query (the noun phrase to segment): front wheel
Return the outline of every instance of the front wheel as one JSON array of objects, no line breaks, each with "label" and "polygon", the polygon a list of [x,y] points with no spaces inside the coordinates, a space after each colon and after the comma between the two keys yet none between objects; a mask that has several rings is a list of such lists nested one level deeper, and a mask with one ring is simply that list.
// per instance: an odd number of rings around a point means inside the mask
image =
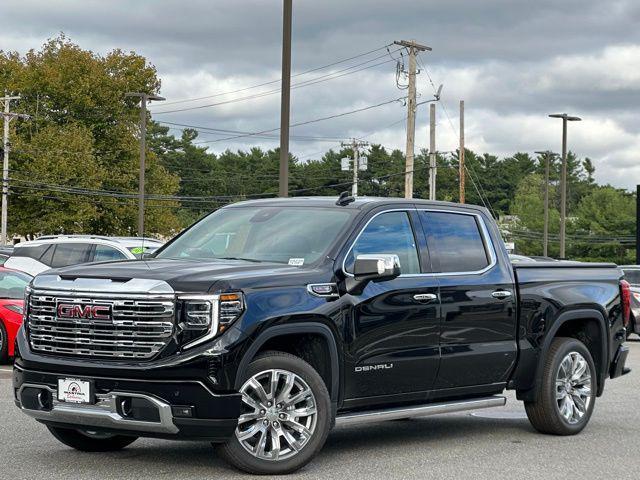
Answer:
[{"label": "front wheel", "polygon": [[8,359],[8,346],[9,342],[7,332],[5,327],[2,321],[0,319],[0,364],[6,363]]},{"label": "front wheel", "polygon": [[62,443],[77,450],[87,452],[104,452],[121,450],[134,442],[138,438],[128,436],[116,435],[77,429],[70,429],[48,426],[49,431]]},{"label": "front wheel", "polygon": [[283,352],[271,351],[259,356],[248,367],[244,383],[240,390],[242,397],[242,409],[234,437],[226,443],[217,447],[222,457],[235,467],[252,474],[284,474],[294,472],[309,462],[325,443],[331,424],[331,406],[328,392],[323,380],[313,367],[300,358]]},{"label": "front wheel", "polygon": [[536,393],[536,399],[532,402],[525,402],[525,408],[528,418],[535,429],[543,433],[559,435],[571,435],[579,433],[588,423],[593,411],[595,403],[597,386],[595,365],[589,351],[583,343],[573,338],[555,338],[552,343],[543,367],[542,381]]}]

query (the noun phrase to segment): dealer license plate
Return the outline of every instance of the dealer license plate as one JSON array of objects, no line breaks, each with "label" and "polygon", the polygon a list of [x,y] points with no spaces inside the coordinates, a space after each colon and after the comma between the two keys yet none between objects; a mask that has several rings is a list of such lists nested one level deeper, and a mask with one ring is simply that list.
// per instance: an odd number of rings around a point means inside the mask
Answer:
[{"label": "dealer license plate", "polygon": [[87,404],[92,403],[92,382],[71,378],[65,378],[63,379],[58,379],[58,400],[62,402],[70,403]]}]

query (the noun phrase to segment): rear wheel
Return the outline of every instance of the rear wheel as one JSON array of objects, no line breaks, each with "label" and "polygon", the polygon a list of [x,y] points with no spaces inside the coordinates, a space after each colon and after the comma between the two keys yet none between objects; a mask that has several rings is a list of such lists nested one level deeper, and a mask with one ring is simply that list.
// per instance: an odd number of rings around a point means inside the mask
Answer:
[{"label": "rear wheel", "polygon": [[595,366],[589,351],[583,343],[573,338],[555,338],[552,343],[544,363],[542,380],[537,392],[535,402],[525,402],[525,410],[532,425],[540,432],[559,435],[571,435],[579,433],[588,423],[594,409],[597,387]]},{"label": "rear wheel", "polygon": [[328,391],[320,375],[305,361],[288,353],[272,351],[261,355],[249,365],[244,383],[240,390],[242,394],[242,410],[234,437],[225,444],[218,446],[218,451],[229,463],[246,472],[254,474],[284,474],[294,472],[309,462],[324,445],[330,428],[331,406]]},{"label": "rear wheel", "polygon": [[126,436],[109,434],[87,430],[74,429],[70,429],[48,426],[49,431],[62,443],[77,450],[87,452],[104,452],[121,450],[135,441],[137,437]]},{"label": "rear wheel", "polygon": [[0,364],[6,363],[8,359],[8,337],[6,329],[1,320],[0,323]]}]

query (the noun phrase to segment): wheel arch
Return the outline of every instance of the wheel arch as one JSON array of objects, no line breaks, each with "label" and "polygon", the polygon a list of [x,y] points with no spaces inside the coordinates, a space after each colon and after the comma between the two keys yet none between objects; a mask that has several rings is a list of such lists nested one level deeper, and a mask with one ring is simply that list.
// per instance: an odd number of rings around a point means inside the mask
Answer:
[{"label": "wheel arch", "polygon": [[281,325],[277,325],[268,327],[261,332],[251,343],[249,347],[245,352],[239,364],[236,375],[235,382],[235,388],[238,389],[242,386],[242,380],[247,369],[250,363],[256,356],[267,342],[282,337],[294,335],[306,335],[310,334],[317,335],[324,339],[328,352],[330,363],[330,381],[327,385],[334,410],[335,411],[338,402],[340,386],[340,373],[339,354],[335,337],[331,329],[325,324],[318,322],[298,322]]},{"label": "wheel arch", "polygon": [[[518,392],[518,399],[529,401],[534,399],[537,388],[541,384],[545,360],[554,339],[563,336],[572,336],[563,334],[576,325],[596,325],[599,336],[599,342],[600,348],[594,350],[593,345],[586,345],[590,351],[597,369],[597,396],[601,396],[604,389],[604,384],[608,369],[609,361],[609,338],[606,319],[602,312],[595,308],[584,308],[561,313],[555,320],[546,334],[540,350],[539,358],[537,362],[533,388],[524,392]],[[581,339],[574,336],[573,338]]]}]

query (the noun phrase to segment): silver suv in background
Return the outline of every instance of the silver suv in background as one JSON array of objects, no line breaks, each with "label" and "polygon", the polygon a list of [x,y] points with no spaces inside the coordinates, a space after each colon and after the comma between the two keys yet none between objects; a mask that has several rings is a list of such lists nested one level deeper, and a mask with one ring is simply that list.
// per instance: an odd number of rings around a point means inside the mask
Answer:
[{"label": "silver suv in background", "polygon": [[132,237],[115,237],[80,235],[59,235],[55,236],[42,236],[35,240],[16,244],[12,254],[5,262],[6,267],[22,271],[32,275],[36,275],[51,268],[56,268],[78,264],[94,262],[132,259],[140,259],[142,255],[151,253],[164,244],[160,241],[152,238]]}]

